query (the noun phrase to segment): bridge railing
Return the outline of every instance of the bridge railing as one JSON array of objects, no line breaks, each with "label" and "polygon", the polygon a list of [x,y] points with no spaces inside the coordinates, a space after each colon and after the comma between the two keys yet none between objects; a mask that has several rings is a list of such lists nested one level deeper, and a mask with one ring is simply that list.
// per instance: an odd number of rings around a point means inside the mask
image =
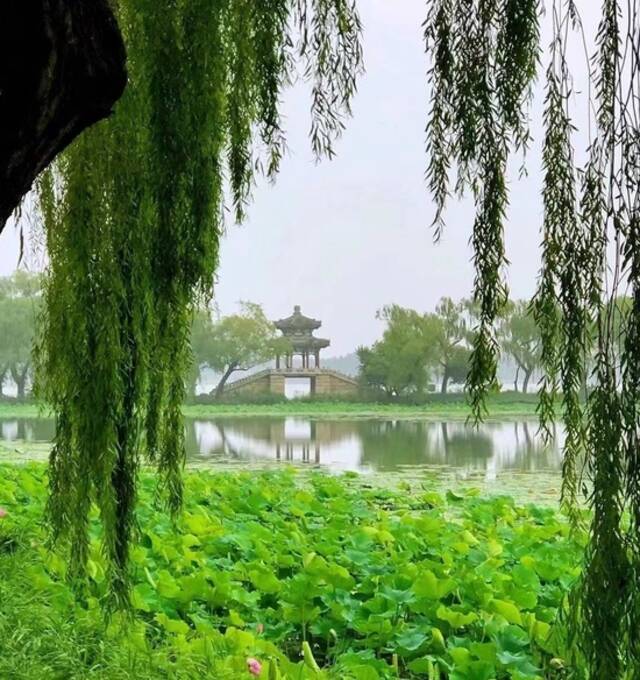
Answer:
[{"label": "bridge railing", "polygon": [[357,379],[334,369],[320,367],[320,368],[293,369],[275,368],[265,369],[230,382],[225,386],[225,390],[232,390],[242,386],[262,379],[274,375],[289,377],[313,377],[323,375],[332,376],[338,379],[354,384],[358,383]]}]

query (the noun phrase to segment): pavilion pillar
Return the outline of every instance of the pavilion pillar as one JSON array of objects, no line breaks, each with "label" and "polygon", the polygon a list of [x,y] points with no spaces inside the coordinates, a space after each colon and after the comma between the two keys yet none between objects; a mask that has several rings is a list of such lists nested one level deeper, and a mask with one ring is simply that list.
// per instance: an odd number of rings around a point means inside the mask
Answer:
[{"label": "pavilion pillar", "polygon": [[276,370],[279,370],[280,368],[280,354],[276,355]]},{"label": "pavilion pillar", "polygon": [[315,367],[318,368],[320,367],[320,355],[319,351],[316,351],[315,354]]}]

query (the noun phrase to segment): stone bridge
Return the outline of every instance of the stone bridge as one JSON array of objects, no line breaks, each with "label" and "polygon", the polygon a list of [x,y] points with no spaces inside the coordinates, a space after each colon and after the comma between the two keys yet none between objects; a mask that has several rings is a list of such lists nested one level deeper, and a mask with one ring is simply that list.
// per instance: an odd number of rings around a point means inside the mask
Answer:
[{"label": "stone bridge", "polygon": [[227,384],[224,389],[224,395],[255,395],[267,393],[285,395],[285,383],[287,378],[304,378],[310,380],[310,394],[315,395],[336,395],[355,394],[358,390],[358,382],[353,378],[340,372],[329,369],[319,368],[283,368],[279,369],[266,369]]}]

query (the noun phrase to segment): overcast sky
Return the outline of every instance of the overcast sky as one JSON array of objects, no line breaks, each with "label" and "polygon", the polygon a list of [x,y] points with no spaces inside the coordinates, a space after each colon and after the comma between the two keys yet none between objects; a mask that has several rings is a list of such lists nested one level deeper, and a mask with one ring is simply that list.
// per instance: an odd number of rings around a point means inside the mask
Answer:
[{"label": "overcast sky", "polygon": [[[348,353],[359,345],[372,343],[382,332],[374,312],[385,304],[394,303],[430,311],[441,296],[464,297],[470,293],[473,277],[468,243],[473,216],[472,205],[452,202],[447,214],[447,228],[440,243],[434,245],[430,226],[434,208],[423,181],[426,162],[424,143],[428,98],[425,76],[427,66],[421,32],[425,11],[425,0],[358,0],[365,25],[365,64],[368,71],[361,81],[352,119],[338,147],[338,158],[316,166],[307,139],[309,124],[309,98],[304,86],[287,92],[284,107],[290,152],[275,186],[263,185],[256,190],[246,225],[229,225],[222,247],[216,297],[221,313],[233,313],[239,300],[260,302],[271,319],[289,315],[295,303],[301,305],[303,313],[323,320],[319,334],[332,340],[326,356]],[[529,177],[518,180],[517,162],[511,175],[511,205],[507,235],[509,261],[508,280],[514,298],[532,295],[539,264],[539,230],[542,217],[539,141],[542,100],[539,91],[532,111],[535,142],[528,161]],[[10,224],[0,236],[0,276],[14,270],[18,255],[18,236]],[[587,21],[598,12],[592,0],[580,1]]]}]

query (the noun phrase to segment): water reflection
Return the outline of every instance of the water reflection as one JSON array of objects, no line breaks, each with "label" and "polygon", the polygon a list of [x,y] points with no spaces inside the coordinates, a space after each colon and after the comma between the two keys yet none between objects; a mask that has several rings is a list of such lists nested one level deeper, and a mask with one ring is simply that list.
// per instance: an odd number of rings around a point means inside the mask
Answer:
[{"label": "water reflection", "polygon": [[[187,453],[190,460],[199,463],[288,462],[325,466],[331,469],[340,470],[391,472],[408,468],[443,466],[463,472],[481,472],[487,480],[494,479],[500,471],[524,472],[557,471],[561,468],[562,431],[558,431],[551,445],[546,447],[537,433],[537,424],[532,421],[491,422],[474,429],[462,422],[408,420],[356,419],[316,420],[300,418],[244,417],[240,418],[186,419],[185,424]],[[0,420],[0,443],[23,442],[49,442],[53,438],[54,425],[51,419],[30,418]]]},{"label": "water reflection", "polygon": [[562,435],[558,432],[551,446],[545,446],[537,432],[537,424],[530,421],[487,423],[475,429],[462,422],[366,419],[314,420],[294,418],[221,418],[213,420],[192,420],[187,423],[188,453],[193,460],[266,460],[321,464],[337,470],[353,470],[394,471],[408,467],[444,466],[471,471],[483,471],[489,479],[501,470],[522,471],[560,470]]},{"label": "water reflection", "polygon": [[0,442],[13,442],[17,441],[36,442],[48,442],[52,440],[54,435],[54,420],[46,418],[22,418],[18,419],[0,419]]}]

